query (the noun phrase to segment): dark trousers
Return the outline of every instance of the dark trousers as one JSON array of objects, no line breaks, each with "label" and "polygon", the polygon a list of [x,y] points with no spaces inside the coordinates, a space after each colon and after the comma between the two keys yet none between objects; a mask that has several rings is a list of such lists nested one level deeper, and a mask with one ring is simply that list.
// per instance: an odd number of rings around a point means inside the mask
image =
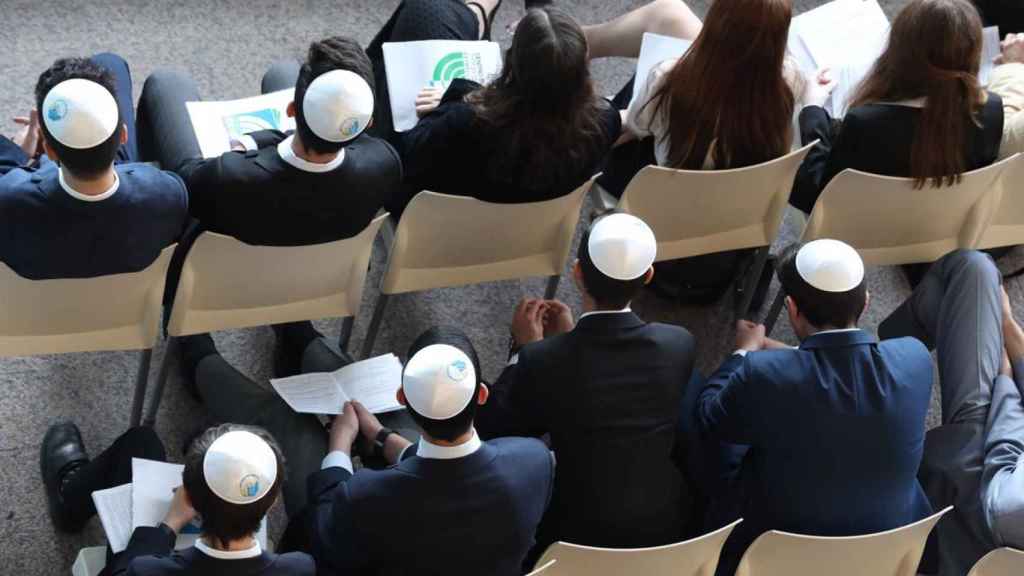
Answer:
[{"label": "dark trousers", "polygon": [[126,143],[119,147],[116,157],[116,162],[136,162],[140,160],[132,86],[132,80],[128,63],[120,56],[113,53],[101,53],[90,57],[93,62],[111,72],[114,78],[115,86],[115,94],[121,118],[127,129],[128,138]]},{"label": "dark trousers", "polygon": [[107,489],[132,482],[132,458],[140,458],[159,461],[166,461],[166,450],[154,430],[149,427],[136,427],[130,429],[117,439],[112,445],[74,474],[65,485],[62,493],[67,511],[74,523],[84,522],[97,513],[91,496],[94,491]]}]

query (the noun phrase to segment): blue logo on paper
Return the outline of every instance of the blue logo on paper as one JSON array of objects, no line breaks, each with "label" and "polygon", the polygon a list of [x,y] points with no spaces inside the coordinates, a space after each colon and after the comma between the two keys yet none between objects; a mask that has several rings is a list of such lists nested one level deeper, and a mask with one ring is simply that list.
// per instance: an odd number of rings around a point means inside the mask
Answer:
[{"label": "blue logo on paper", "polygon": [[251,474],[242,478],[239,484],[241,496],[245,498],[251,498],[258,495],[260,488],[260,480],[256,475]]},{"label": "blue logo on paper", "polygon": [[464,360],[454,360],[449,366],[447,370],[448,376],[453,380],[458,382],[466,378],[468,366]]},{"label": "blue logo on paper", "polygon": [[360,123],[358,119],[354,118],[344,120],[340,128],[340,131],[343,137],[350,138],[359,133],[360,127]]},{"label": "blue logo on paper", "polygon": [[62,99],[56,99],[51,105],[47,111],[47,117],[52,121],[59,121],[67,116],[67,103]]}]

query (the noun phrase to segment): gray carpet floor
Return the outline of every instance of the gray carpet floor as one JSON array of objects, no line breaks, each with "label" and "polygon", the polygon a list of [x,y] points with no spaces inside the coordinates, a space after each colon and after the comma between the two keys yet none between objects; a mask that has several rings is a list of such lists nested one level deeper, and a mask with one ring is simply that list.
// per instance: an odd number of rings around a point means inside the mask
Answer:
[{"label": "gray carpet floor", "polygon": [[[0,0],[5,19],[0,47],[7,50],[0,96],[0,131],[9,136],[16,128],[9,118],[26,112],[32,106],[32,91],[38,74],[57,57],[111,51],[121,53],[132,65],[136,94],[147,75],[159,67],[179,67],[194,75],[204,96],[215,100],[255,95],[264,69],[281,57],[300,58],[310,40],[334,34],[349,35],[366,44],[383,24],[399,0],[309,0],[282,2],[267,0],[195,0],[174,3],[146,0],[74,1]],[[0,575],[66,574],[79,548],[105,542],[99,522],[94,520],[80,535],[56,534],[49,521],[38,466],[38,445],[48,425],[60,419],[70,419],[80,424],[88,447],[95,455],[126,429],[137,355],[129,353],[90,353],[0,360]],[[540,296],[545,284],[537,278],[395,296],[376,346],[377,352],[393,351],[402,356],[414,337],[433,324],[444,323],[464,327],[479,348],[487,378],[496,376],[505,358],[508,322],[514,305],[523,295]],[[691,330],[699,340],[699,368],[707,374],[733,349],[729,302],[706,308],[683,308],[645,295],[633,306],[646,319],[680,324]],[[179,459],[182,440],[202,422],[203,410],[183,392],[177,362],[172,363],[170,380],[157,428],[173,459]],[[274,336],[267,327],[215,334],[221,352],[241,370],[266,385]],[[863,325],[871,330],[910,293],[904,279],[895,268],[871,269],[868,276],[873,299]],[[598,23],[642,4],[644,0],[558,0],[584,23]],[[378,242],[361,312],[352,338],[354,350],[362,341],[384,262],[384,249]],[[634,64],[623,59],[594,62],[594,73],[603,93],[613,93],[630,75]],[[497,31],[522,13],[522,2],[509,0],[498,17]],[[570,281],[564,281],[558,294],[579,313],[580,299]],[[801,221],[790,213],[782,242],[794,240]],[[336,339],[340,322],[335,319],[317,323],[326,334]],[[776,335],[795,344],[795,336],[783,319]],[[1016,268],[1023,260],[1015,253],[1000,264],[1005,269]],[[821,0],[795,0],[797,12],[819,4]],[[1024,300],[1020,284],[1010,287],[1017,308]],[[281,514],[274,514],[272,535],[282,530]],[[900,0],[882,0],[891,17]],[[698,15],[706,12],[707,0],[698,0],[693,6]],[[154,371],[164,353],[161,343],[154,356]]]}]

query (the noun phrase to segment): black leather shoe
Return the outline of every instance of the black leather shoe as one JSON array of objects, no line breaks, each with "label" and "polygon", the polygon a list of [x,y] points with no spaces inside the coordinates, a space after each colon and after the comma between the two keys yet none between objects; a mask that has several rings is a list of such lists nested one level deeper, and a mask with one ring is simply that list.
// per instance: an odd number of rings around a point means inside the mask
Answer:
[{"label": "black leather shoe", "polygon": [[81,530],[88,519],[82,520],[73,519],[68,512],[62,493],[62,488],[67,479],[89,461],[79,430],[75,424],[70,422],[63,422],[51,426],[44,437],[40,450],[40,467],[48,502],[48,508],[53,524],[58,530],[66,532],[76,532]]}]

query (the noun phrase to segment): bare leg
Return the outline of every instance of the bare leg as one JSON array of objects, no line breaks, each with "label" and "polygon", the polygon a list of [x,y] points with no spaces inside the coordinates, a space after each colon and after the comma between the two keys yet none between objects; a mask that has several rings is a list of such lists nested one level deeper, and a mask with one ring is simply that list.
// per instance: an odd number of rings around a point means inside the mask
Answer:
[{"label": "bare leg", "polygon": [[588,41],[591,59],[610,57],[620,57],[635,58],[639,56],[643,33],[648,32],[691,40],[696,38],[702,27],[702,23],[683,0],[654,0],[648,4],[605,23],[591,26],[583,26]]}]

